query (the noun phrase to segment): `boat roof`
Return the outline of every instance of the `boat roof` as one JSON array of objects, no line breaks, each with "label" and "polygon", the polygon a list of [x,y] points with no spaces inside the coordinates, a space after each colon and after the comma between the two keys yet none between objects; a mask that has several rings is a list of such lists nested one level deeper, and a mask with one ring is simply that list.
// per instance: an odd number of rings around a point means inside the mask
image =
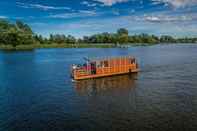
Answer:
[{"label": "boat roof", "polygon": [[128,58],[126,59],[130,58],[134,58],[133,59],[135,58],[132,56],[106,56],[102,57],[84,57],[84,60],[92,62],[95,61],[101,61],[106,60],[117,59],[121,59]]}]

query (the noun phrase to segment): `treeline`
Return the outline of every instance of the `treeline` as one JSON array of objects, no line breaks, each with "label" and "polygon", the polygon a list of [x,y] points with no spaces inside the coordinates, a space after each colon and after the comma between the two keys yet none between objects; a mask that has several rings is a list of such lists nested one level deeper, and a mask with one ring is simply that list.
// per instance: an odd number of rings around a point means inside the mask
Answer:
[{"label": "treeline", "polygon": [[123,28],[119,29],[118,29],[116,33],[109,33],[107,32],[93,35],[89,36],[85,36],[82,38],[76,38],[73,36],[69,35],[67,36],[63,34],[51,34],[48,39],[40,35],[35,34],[30,27],[26,24],[20,21],[17,21],[14,23],[1,19],[0,22],[0,45],[10,45],[13,47],[15,47],[19,45],[38,45],[63,44],[86,44],[95,43],[100,44],[98,43],[107,44],[109,43],[114,44],[122,44],[143,43],[151,44],[162,43],[196,43],[197,41],[197,37],[195,38],[186,38],[188,37],[182,38],[175,38],[171,36],[163,36],[159,37],[154,35],[143,34],[135,35],[129,35],[128,30]]},{"label": "treeline", "polygon": [[11,45],[15,47],[20,44],[26,44],[24,45],[35,43],[34,35],[31,29],[28,25],[23,23],[24,22],[18,21],[17,20],[15,24],[14,24],[7,22],[9,21],[4,20],[0,20],[0,44],[6,44]]},{"label": "treeline", "polygon": [[49,43],[47,44],[56,43],[62,44],[65,43],[69,44],[80,43],[93,43],[97,44],[98,43],[102,43],[122,44],[142,43],[152,44],[163,43],[193,43],[197,42],[197,37],[195,38],[186,38],[188,37],[182,38],[175,38],[171,36],[165,35],[164,35],[160,37],[154,35],[144,34],[144,33],[137,35],[129,35],[128,30],[123,28],[119,28],[116,33],[109,33],[107,32],[96,34],[89,36],[85,36],[82,38],[80,38],[78,39],[73,36],[69,35],[67,36],[63,34],[55,34],[54,36],[52,33],[48,39],[44,38],[40,35],[39,36],[35,35],[35,40],[39,41],[39,43]]}]

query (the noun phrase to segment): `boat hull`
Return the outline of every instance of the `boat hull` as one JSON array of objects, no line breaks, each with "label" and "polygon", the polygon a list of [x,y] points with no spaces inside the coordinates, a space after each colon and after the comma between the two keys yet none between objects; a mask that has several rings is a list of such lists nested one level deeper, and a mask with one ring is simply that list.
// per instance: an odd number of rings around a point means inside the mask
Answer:
[{"label": "boat hull", "polygon": [[80,80],[89,79],[93,79],[98,78],[111,76],[120,75],[133,73],[137,73],[141,70],[137,69],[132,69],[134,70],[123,72],[119,72],[107,74],[99,74],[89,75],[77,77],[75,75],[74,80]]}]

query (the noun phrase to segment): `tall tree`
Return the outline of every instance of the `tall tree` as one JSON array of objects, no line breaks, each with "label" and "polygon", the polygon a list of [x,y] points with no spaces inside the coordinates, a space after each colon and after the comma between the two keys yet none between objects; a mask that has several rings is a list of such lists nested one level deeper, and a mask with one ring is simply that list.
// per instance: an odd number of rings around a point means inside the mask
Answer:
[{"label": "tall tree", "polygon": [[117,30],[117,34],[120,35],[127,35],[128,37],[128,30],[124,28],[121,28]]},{"label": "tall tree", "polygon": [[20,32],[21,31],[27,33],[29,33],[29,35],[32,35],[33,33],[30,27],[26,24],[25,24],[21,21],[17,20],[16,22],[16,26]]},{"label": "tall tree", "polygon": [[128,30],[124,28],[121,28],[117,30],[118,38],[118,42],[121,43],[128,43]]}]

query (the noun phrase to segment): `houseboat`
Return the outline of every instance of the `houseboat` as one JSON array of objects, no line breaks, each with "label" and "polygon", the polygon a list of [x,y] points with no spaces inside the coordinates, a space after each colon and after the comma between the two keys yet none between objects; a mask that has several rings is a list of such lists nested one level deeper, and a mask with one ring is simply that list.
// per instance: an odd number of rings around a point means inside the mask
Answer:
[{"label": "houseboat", "polygon": [[110,76],[124,74],[130,73],[134,73],[139,71],[139,69],[137,61],[134,57],[129,56],[126,56],[122,57],[104,58],[96,59],[92,59],[84,58],[86,62],[82,65],[72,65],[71,72],[71,77],[75,80],[90,79],[94,78]]}]

